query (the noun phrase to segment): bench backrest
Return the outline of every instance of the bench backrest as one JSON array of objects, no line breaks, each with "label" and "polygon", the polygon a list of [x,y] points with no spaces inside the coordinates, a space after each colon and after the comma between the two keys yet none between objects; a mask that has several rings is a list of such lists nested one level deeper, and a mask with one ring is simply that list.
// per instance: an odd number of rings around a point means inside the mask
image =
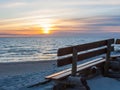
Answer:
[{"label": "bench backrest", "polygon": [[110,45],[114,44],[114,39],[108,39],[106,40],[98,41],[90,43],[79,45],[68,47],[58,49],[58,54],[57,52],[58,57],[59,57],[57,61],[57,65],[58,67],[70,64],[72,64],[72,73],[74,73],[75,75],[77,65],[77,61],[79,61],[94,57],[99,55],[106,54],[106,59],[108,60],[110,57],[110,52],[115,48]]},{"label": "bench backrest", "polygon": [[116,44],[120,44],[120,39],[116,39],[115,45]]}]

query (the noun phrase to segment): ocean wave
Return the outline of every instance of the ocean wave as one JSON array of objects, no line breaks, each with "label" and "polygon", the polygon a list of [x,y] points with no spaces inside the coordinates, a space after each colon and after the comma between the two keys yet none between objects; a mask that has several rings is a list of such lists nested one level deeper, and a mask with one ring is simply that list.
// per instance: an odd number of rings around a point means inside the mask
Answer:
[{"label": "ocean wave", "polygon": [[16,55],[32,55],[38,53],[42,53],[38,50],[30,49],[12,49],[8,50],[8,53],[14,53]]},{"label": "ocean wave", "polygon": [[0,50],[0,54],[6,54],[8,52],[5,50]]},{"label": "ocean wave", "polygon": [[44,52],[46,53],[41,53],[44,54],[56,54],[58,52]]},{"label": "ocean wave", "polygon": [[116,46],[115,49],[115,51],[120,52],[120,46]]},{"label": "ocean wave", "polygon": [[61,37],[55,38],[53,37],[49,38],[45,37],[47,38],[42,38],[38,37],[40,38],[4,38],[0,39],[0,62],[13,62],[26,61],[30,61],[47,60],[52,60],[56,59],[57,55],[57,52],[58,48],[62,48],[68,46],[66,47],[73,45],[75,45],[86,42],[90,41],[92,41],[87,39],[75,37],[63,37],[65,38]]}]

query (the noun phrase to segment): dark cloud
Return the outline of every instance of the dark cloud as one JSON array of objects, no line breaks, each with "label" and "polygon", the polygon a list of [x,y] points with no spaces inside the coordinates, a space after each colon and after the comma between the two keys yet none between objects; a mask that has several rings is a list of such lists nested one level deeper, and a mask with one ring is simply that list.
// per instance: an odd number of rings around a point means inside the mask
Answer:
[{"label": "dark cloud", "polygon": [[[115,28],[115,31],[117,27],[117,31],[120,32],[119,29],[120,31],[120,17],[118,16],[107,16],[109,17],[104,16],[100,16],[96,17],[91,17],[82,19],[78,18],[67,20],[65,21],[69,22],[73,22],[77,24],[75,25],[71,25],[65,26],[67,25],[59,27],[60,28],[68,29],[67,28],[70,30],[74,30],[75,31],[76,30],[81,31],[81,30],[87,33],[92,32],[92,33],[97,32],[111,32],[111,31],[110,27],[111,28],[114,30]],[[105,30],[106,29],[110,29],[110,30]]]}]

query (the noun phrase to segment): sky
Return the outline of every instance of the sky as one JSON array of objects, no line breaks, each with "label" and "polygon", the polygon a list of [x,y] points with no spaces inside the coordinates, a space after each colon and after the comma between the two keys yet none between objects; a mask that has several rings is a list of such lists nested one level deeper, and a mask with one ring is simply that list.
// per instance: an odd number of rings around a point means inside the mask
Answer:
[{"label": "sky", "polygon": [[27,36],[43,35],[50,34],[52,35],[57,34],[70,33],[97,33],[116,32],[116,33],[120,32],[120,0],[0,0],[0,37],[11,36],[24,36],[29,35]]}]

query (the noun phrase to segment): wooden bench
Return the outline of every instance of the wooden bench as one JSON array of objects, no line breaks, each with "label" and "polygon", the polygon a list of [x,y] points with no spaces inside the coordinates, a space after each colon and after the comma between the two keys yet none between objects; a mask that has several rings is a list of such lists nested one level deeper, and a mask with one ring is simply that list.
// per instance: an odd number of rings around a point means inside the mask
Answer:
[{"label": "wooden bench", "polygon": [[116,39],[116,43],[114,44],[120,44],[120,39]]},{"label": "wooden bench", "polygon": [[[74,76],[76,76],[76,73],[82,71],[91,67],[94,66],[108,62],[110,58],[110,54],[114,49],[115,48],[111,45],[114,44],[114,39],[106,39],[108,40],[103,40],[90,43],[79,45],[68,47],[58,49],[58,51],[57,56],[59,57],[57,61],[57,66],[59,67],[67,65],[72,64],[72,68],[66,69],[64,70],[53,74],[45,77],[46,79],[53,80],[60,80],[65,78],[71,75]],[[78,60],[79,61],[82,61],[90,58],[97,57],[95,56],[100,56],[96,58],[82,64],[77,65]],[[105,72],[106,72],[108,68],[106,68],[107,67],[109,66],[106,64],[105,69],[106,69]],[[100,55],[104,55],[103,54],[107,57],[106,58],[102,58],[104,57]]]}]

